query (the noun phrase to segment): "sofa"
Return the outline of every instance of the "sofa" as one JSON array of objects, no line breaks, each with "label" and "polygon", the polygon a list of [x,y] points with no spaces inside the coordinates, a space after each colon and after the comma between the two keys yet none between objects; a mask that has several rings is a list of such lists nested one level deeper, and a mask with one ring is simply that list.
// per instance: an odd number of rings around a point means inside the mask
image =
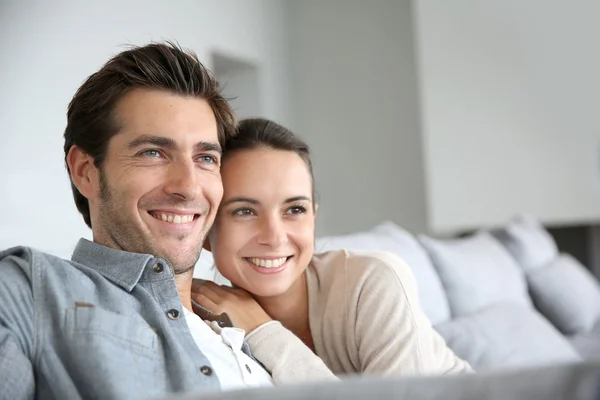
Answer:
[{"label": "sofa", "polygon": [[[347,376],[342,382],[318,382],[269,388],[240,390],[221,393],[184,393],[165,397],[170,400],[212,399],[216,400],[265,399],[361,399],[365,398],[426,400],[441,399],[590,400],[600,398],[600,288],[597,279],[571,256],[560,252],[551,236],[534,218],[520,215],[502,227],[477,232],[467,237],[443,240],[423,235],[413,235],[392,222],[383,222],[369,230],[346,235],[318,237],[315,244],[317,252],[343,248],[358,251],[386,251],[401,257],[411,268],[416,279],[422,308],[434,327],[458,355],[471,363],[478,373],[461,375],[391,378]],[[214,269],[211,253],[204,252],[195,271],[195,276],[227,283]]]},{"label": "sofa", "polygon": [[596,400],[600,398],[600,363],[589,362],[577,364],[565,364],[531,368],[522,368],[503,371],[493,371],[475,374],[399,378],[351,377],[339,382],[318,382],[279,386],[274,388],[264,388],[237,390],[225,392],[172,394],[163,400],[327,400],[335,399],[344,400],[374,399],[385,400],[448,400],[452,399],[469,400]]},{"label": "sofa", "polygon": [[341,248],[357,251],[385,251],[397,255],[409,265],[416,279],[422,308],[434,327],[458,356],[466,360],[478,371],[494,370],[600,360],[600,284],[590,271],[569,254],[561,253],[549,232],[532,216],[518,215],[503,226],[478,231],[466,237],[440,239],[425,235],[414,235],[391,222],[383,222],[369,230],[346,235],[319,237],[316,241],[316,253]]}]

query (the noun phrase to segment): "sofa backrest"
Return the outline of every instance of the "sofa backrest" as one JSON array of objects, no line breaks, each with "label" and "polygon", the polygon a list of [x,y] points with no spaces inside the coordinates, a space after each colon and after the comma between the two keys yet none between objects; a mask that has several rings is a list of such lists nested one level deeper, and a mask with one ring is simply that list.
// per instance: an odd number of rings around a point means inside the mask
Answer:
[{"label": "sofa backrest", "polygon": [[413,235],[390,221],[386,221],[369,230],[346,235],[331,236],[316,238],[315,249],[316,253],[339,249],[344,249],[356,251],[380,251],[389,252],[401,258],[408,264],[416,279],[420,303],[424,312],[434,325],[450,319],[450,311],[447,298],[439,277],[426,252],[419,244]]}]

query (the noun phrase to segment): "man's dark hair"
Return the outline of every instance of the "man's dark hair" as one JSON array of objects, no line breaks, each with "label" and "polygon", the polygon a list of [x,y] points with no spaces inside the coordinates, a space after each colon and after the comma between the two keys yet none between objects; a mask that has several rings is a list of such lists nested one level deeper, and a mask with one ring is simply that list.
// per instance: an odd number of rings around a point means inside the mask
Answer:
[{"label": "man's dark hair", "polygon": [[[204,99],[208,102],[216,118],[219,142],[223,148],[227,139],[236,134],[236,118],[226,99],[221,95],[219,83],[211,73],[198,59],[196,54],[171,42],[149,44],[145,46],[134,46],[110,59],[99,71],[89,76],[75,94],[68,107],[67,124],[64,134],[65,163],[71,146],[76,146],[84,152],[92,156],[96,167],[102,169],[110,139],[119,132],[120,127],[114,114],[117,103],[126,93],[136,88],[163,90],[176,94]],[[88,200],[78,190],[71,179],[72,190],[77,208],[83,216],[85,222],[91,228],[90,210]],[[67,163],[67,169],[71,178],[70,171]]]}]

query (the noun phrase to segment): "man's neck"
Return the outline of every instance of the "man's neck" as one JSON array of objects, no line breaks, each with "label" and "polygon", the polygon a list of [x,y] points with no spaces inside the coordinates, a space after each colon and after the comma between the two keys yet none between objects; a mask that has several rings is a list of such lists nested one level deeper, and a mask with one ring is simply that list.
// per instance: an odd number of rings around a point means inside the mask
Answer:
[{"label": "man's neck", "polygon": [[181,274],[175,274],[174,278],[179,295],[183,305],[186,308],[190,311],[193,312],[191,300],[191,291],[193,276],[193,269]]}]

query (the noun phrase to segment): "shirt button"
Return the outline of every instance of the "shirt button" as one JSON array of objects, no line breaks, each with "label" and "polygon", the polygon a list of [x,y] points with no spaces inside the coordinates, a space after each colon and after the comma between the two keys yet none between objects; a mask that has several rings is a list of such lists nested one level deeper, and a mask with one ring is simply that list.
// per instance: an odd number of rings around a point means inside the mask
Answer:
[{"label": "shirt button", "polygon": [[175,320],[179,318],[180,312],[176,309],[172,309],[167,311],[168,318]]},{"label": "shirt button", "polygon": [[247,363],[245,366],[247,371],[251,374],[252,373],[251,369]]},{"label": "shirt button", "polygon": [[155,263],[153,267],[153,271],[157,274],[159,274],[163,272],[164,268],[162,264],[160,263]]},{"label": "shirt button", "polygon": [[207,376],[211,376],[213,372],[213,370],[208,366],[203,366],[200,368],[200,372],[205,375]]}]

